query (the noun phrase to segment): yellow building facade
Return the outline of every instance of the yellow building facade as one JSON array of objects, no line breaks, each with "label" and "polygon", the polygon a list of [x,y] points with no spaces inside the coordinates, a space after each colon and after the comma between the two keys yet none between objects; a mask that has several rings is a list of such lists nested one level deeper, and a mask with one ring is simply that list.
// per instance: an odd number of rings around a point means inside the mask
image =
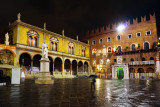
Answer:
[{"label": "yellow building facade", "polygon": [[[2,73],[3,71],[3,75],[8,76],[12,75],[11,74],[11,68],[14,66],[21,67],[21,70],[25,72],[25,74],[29,76],[29,75],[33,76],[37,75],[40,70],[40,62],[42,51],[41,53],[42,44],[43,44],[45,40],[48,46],[48,55],[50,62],[50,69],[51,75],[55,76],[56,77],[73,77],[79,75],[89,75],[91,71],[90,62],[90,45],[79,41],[78,42],[78,38],[75,40],[65,36],[64,34],[64,30],[62,30],[62,34],[59,34],[46,30],[46,24],[44,24],[44,28],[40,28],[23,22],[20,19],[20,15],[18,15],[18,20],[17,20],[11,24],[9,26],[7,30],[2,33],[6,35],[1,35],[0,48],[0,69]],[[9,45],[6,44],[7,36],[6,38],[7,33],[8,31],[9,41]]]}]

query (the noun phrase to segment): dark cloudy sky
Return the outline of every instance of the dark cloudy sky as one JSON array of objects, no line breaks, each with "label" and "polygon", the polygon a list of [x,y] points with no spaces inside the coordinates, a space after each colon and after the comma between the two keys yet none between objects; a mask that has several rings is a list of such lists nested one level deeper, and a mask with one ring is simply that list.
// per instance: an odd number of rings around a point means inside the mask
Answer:
[{"label": "dark cloudy sky", "polygon": [[4,0],[0,2],[0,29],[1,29],[7,26],[9,22],[12,22],[17,19],[17,13],[20,12],[21,14],[21,19],[22,21],[42,28],[43,27],[43,23],[46,22],[47,24],[47,29],[56,33],[60,33],[63,28],[65,31],[65,35],[69,37],[75,38],[77,36],[75,35],[80,35],[84,33],[88,30],[90,29],[99,27],[123,20],[127,20],[127,19],[139,16],[143,16],[146,14],[156,12],[158,16],[160,13],[160,0]]}]

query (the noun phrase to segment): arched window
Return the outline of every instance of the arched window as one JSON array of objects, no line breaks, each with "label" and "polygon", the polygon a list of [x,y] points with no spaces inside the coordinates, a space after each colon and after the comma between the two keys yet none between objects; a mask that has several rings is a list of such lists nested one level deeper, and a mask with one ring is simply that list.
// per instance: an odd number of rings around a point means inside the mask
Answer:
[{"label": "arched window", "polygon": [[28,45],[31,46],[38,47],[38,41],[39,35],[36,31],[32,30],[31,30],[27,32],[28,38]]},{"label": "arched window", "polygon": [[103,59],[100,59],[100,64],[103,64]]},{"label": "arched window", "polygon": [[144,50],[149,50],[149,43],[148,42],[144,42]]},{"label": "arched window", "polygon": [[70,42],[68,45],[68,53],[73,54],[74,54],[74,43]]},{"label": "arched window", "polygon": [[134,50],[135,52],[136,48],[135,43],[134,45],[133,43],[131,48],[133,52]]},{"label": "arched window", "polygon": [[51,44],[50,49],[54,51],[58,51],[58,44],[59,42],[57,38],[53,37],[50,38],[51,43],[50,46]]},{"label": "arched window", "polygon": [[118,49],[118,53],[122,52],[121,51],[121,46],[117,46],[119,47],[116,49]]},{"label": "arched window", "polygon": [[135,60],[132,58],[129,60],[132,62]]},{"label": "arched window", "polygon": [[145,61],[145,58],[143,56],[142,61]]},{"label": "arched window", "polygon": [[152,57],[150,57],[150,60],[154,60],[154,58]]},{"label": "arched window", "polygon": [[108,47],[108,53],[111,53],[112,50],[111,47]]},{"label": "arched window", "polygon": [[28,43],[29,46],[32,46],[32,38],[33,37],[29,36]]},{"label": "arched window", "polygon": [[92,49],[92,55],[96,55],[96,49]]}]

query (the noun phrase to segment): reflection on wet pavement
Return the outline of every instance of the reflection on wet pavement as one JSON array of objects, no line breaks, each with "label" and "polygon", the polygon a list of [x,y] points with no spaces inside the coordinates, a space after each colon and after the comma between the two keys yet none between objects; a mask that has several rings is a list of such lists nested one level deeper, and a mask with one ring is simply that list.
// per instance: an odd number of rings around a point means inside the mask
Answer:
[{"label": "reflection on wet pavement", "polygon": [[95,91],[90,89],[90,80],[81,78],[82,79],[55,79],[54,84],[52,85],[39,85],[34,83],[34,80],[22,80],[20,86],[14,86],[9,84],[8,82],[6,86],[0,86],[0,106],[8,107],[22,107],[20,106],[27,107],[32,107],[36,106],[41,107],[112,107],[138,107],[156,107],[160,106],[160,81],[152,80],[146,80],[148,81],[142,80],[114,80],[96,79],[96,89]]}]

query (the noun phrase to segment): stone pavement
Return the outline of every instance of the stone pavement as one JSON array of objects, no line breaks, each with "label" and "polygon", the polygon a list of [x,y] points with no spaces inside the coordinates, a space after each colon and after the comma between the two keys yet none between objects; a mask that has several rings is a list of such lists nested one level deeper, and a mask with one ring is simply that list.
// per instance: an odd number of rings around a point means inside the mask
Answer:
[{"label": "stone pavement", "polygon": [[9,83],[8,82],[6,86],[0,86],[0,107],[112,107],[138,107],[136,106],[143,107],[156,107],[160,106],[160,81],[155,81],[157,80],[152,81],[146,80],[148,81],[142,80],[114,80],[96,79],[96,90],[91,90],[90,84],[90,80],[88,79],[81,78],[79,79],[55,79],[53,85],[42,85],[36,84],[35,85],[34,80],[22,80],[20,86],[14,86]]}]

